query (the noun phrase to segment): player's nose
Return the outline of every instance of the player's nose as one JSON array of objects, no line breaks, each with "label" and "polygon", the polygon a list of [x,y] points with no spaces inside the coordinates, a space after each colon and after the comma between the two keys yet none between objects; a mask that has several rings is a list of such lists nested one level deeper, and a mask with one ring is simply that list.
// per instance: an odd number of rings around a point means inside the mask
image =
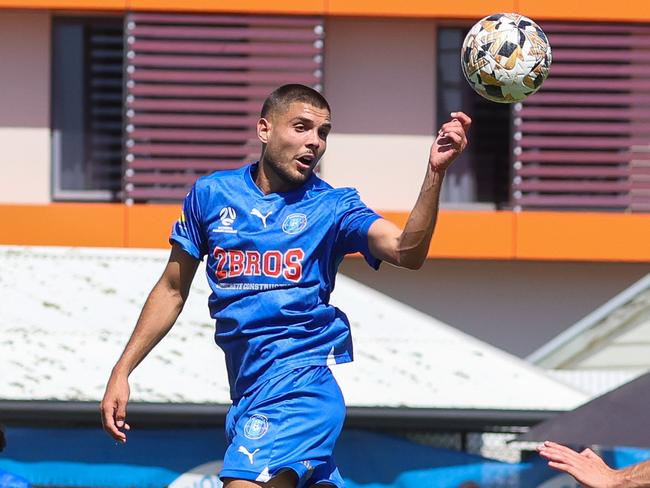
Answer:
[{"label": "player's nose", "polygon": [[308,138],[306,142],[306,146],[311,149],[318,149],[321,143],[321,140],[316,130],[311,130],[310,132],[309,130]]}]

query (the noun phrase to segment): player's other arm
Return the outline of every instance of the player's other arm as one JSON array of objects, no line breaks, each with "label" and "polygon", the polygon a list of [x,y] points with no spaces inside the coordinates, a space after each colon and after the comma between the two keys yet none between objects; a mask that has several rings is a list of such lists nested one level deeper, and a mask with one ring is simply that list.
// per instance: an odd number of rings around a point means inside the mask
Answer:
[{"label": "player's other arm", "polygon": [[620,470],[612,469],[595,453],[590,449],[586,449],[579,453],[563,445],[547,441],[539,449],[540,455],[548,460],[548,465],[552,468],[566,473],[572,476],[586,488],[650,488],[650,460]]},{"label": "player's other arm", "polygon": [[415,205],[411,212],[403,230],[383,218],[371,224],[368,235],[370,252],[377,258],[395,265],[412,269],[419,269],[426,259],[430,243],[435,227],[438,213],[439,201],[443,178],[447,169],[467,145],[467,136],[472,120],[463,112],[453,112],[451,120],[442,125],[431,148],[425,177]]},{"label": "player's other arm", "polygon": [[112,370],[100,408],[104,430],[117,441],[126,442],[126,434],[120,429],[129,430],[129,426],[125,423],[126,415],[126,407],[130,392],[128,376],[153,348],[168,332],[174,324],[182,309],[189,293],[190,286],[199,262],[181,249],[178,244],[174,243],[168,262],[162,275],[151,291],[145,303],[133,332],[121,356]]},{"label": "player's other arm", "polygon": [[650,488],[650,461],[645,461],[638,464],[619,470],[619,472],[623,480],[622,486],[633,488]]}]

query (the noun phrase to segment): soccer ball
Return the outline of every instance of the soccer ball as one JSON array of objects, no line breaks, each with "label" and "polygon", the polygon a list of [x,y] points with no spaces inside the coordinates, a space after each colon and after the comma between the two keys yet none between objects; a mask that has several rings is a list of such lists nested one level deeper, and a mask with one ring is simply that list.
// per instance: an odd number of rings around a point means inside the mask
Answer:
[{"label": "soccer ball", "polygon": [[527,17],[512,13],[499,13],[484,18],[475,24],[465,37],[461,52],[461,64],[464,75],[470,85],[477,93],[491,101],[503,103],[511,103],[520,101],[538,90],[548,75],[552,59],[550,46],[546,36],[539,26]]}]

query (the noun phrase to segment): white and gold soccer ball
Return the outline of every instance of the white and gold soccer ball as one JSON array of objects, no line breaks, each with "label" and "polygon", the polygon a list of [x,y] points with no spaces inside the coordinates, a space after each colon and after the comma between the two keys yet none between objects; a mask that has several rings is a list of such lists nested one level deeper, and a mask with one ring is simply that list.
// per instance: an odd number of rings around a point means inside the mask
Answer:
[{"label": "white and gold soccer ball", "polygon": [[484,18],[477,22],[468,33],[463,43],[461,53],[461,64],[464,75],[471,86],[477,93],[491,101],[503,103],[511,103],[520,101],[538,90],[548,75],[552,59],[551,48],[546,36],[540,27],[530,19],[522,15],[511,13],[499,13]]}]

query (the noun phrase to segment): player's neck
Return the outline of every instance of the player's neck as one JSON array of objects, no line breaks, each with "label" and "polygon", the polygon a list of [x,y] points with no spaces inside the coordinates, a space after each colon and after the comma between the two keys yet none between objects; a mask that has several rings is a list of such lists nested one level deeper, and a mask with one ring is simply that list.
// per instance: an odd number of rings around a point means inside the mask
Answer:
[{"label": "player's neck", "polygon": [[255,167],[252,176],[254,182],[262,192],[266,195],[273,193],[286,193],[295,190],[301,186],[300,184],[291,184],[282,178],[277,173],[270,165],[264,164],[264,160],[260,160]]}]

